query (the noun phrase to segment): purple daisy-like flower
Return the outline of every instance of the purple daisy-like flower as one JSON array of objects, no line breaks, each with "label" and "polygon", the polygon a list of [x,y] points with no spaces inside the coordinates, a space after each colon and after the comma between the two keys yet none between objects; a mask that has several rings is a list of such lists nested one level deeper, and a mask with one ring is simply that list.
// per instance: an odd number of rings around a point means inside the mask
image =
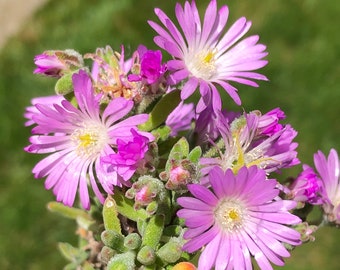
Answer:
[{"label": "purple daisy-like flower", "polygon": [[168,62],[168,68],[172,73],[172,78],[175,84],[187,78],[187,80],[182,89],[181,94],[182,100],[187,99],[198,86],[203,100],[198,108],[198,112],[206,105],[212,103],[214,108],[219,110],[221,107],[221,99],[217,90],[216,85],[221,86],[231,97],[238,104],[242,103],[237,93],[237,89],[230,84],[231,81],[256,87],[259,85],[253,80],[268,80],[265,76],[253,71],[263,67],[267,64],[267,61],[262,59],[267,55],[266,46],[258,43],[259,37],[254,35],[240,41],[250,28],[251,22],[247,20],[243,17],[239,19],[225,33],[225,26],[227,22],[229,11],[227,6],[223,6],[217,11],[217,0],[212,0],[207,7],[202,25],[195,1],[190,2],[186,1],[183,8],[180,4],[177,4],[175,9],[176,17],[182,33],[162,10],[156,8],[155,12],[163,26],[161,26],[153,21],[149,21],[150,26],[159,34],[154,39],[155,43],[174,57],[174,59]]},{"label": "purple daisy-like flower", "polygon": [[114,153],[111,147],[117,144],[118,139],[127,139],[131,137],[131,129],[137,130],[136,126],[147,120],[148,114],[137,115],[124,119],[133,107],[133,102],[122,98],[113,99],[101,114],[100,103],[101,95],[95,95],[90,78],[85,71],[73,75],[74,92],[79,108],[74,107],[69,101],[64,100],[59,104],[35,104],[36,109],[40,112],[31,117],[37,125],[31,130],[34,135],[30,137],[30,145],[25,148],[26,152],[43,154],[50,153],[47,157],[42,160],[34,167],[33,172],[36,178],[47,177],[45,184],[46,189],[52,188],[57,200],[69,206],[73,206],[77,190],[79,190],[81,204],[87,210],[90,206],[88,184],[90,184],[94,192],[101,202],[104,202],[104,198],[98,187],[97,179],[105,192],[112,193],[115,185],[121,186],[120,182],[105,171],[100,164],[100,157]]},{"label": "purple daisy-like flower", "polygon": [[251,255],[252,255],[261,269],[272,269],[271,263],[280,266],[284,265],[283,257],[289,257],[290,255],[283,243],[295,246],[300,244],[300,233],[284,225],[294,225],[301,222],[300,218],[288,212],[296,206],[296,201],[278,199],[279,191],[276,187],[278,181],[266,179],[266,172],[254,166],[248,168],[242,167],[236,175],[229,169],[224,173],[221,168],[216,167],[210,171],[209,178],[211,190],[199,184],[191,184],[187,186],[193,197],[178,197],[178,203],[184,208],[177,212],[178,217],[185,219],[185,224],[188,228],[183,237],[189,241],[184,244],[183,249],[190,253],[201,250],[198,265],[198,270],[214,269],[218,270],[231,269],[252,269]]},{"label": "purple daisy-like flower", "polygon": [[[219,150],[219,156],[213,157],[205,157],[201,158],[200,163],[202,167],[201,172],[205,177],[213,166],[219,166],[224,170],[231,168],[235,173],[242,167],[245,166],[249,167],[255,165],[269,173],[276,171],[282,168],[287,168],[299,164],[296,149],[298,144],[292,140],[296,137],[297,133],[290,125],[286,125],[270,136],[265,136],[259,127],[261,117],[258,112],[253,112],[239,116],[232,120],[224,118],[220,115],[218,123],[219,132],[223,139],[223,145]],[[207,179],[203,177],[202,180]]]},{"label": "purple daisy-like flower", "polygon": [[322,206],[325,213],[326,220],[338,224],[340,224],[340,168],[340,162],[337,151],[335,149],[331,149],[327,158],[320,150],[314,156],[314,163],[318,173],[322,182],[323,190],[322,197],[324,201]]}]

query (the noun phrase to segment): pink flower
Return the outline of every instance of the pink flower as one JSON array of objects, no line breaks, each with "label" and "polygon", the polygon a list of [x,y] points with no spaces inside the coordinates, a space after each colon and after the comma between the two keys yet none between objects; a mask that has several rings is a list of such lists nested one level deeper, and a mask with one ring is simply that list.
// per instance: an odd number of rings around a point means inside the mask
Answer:
[{"label": "pink flower", "polygon": [[279,108],[276,108],[272,110],[261,116],[259,120],[259,125],[258,130],[259,128],[260,133],[265,135],[270,136],[276,133],[282,129],[283,125],[279,123],[280,120],[285,119],[285,115],[283,111]]},{"label": "pink flower", "polygon": [[35,56],[34,62],[37,67],[34,71],[34,73],[54,77],[61,77],[66,73],[76,69],[76,68],[80,68],[84,65],[81,55],[77,52],[73,50],[68,49],[63,51],[46,51],[42,54]]},{"label": "pink flower", "polygon": [[63,70],[67,69],[66,65],[59,60],[55,55],[41,54],[36,56],[35,55],[34,62],[37,67],[34,71],[34,73],[38,74],[42,74],[53,77],[60,77]]},{"label": "pink flower", "polygon": [[198,86],[202,97],[203,98],[197,111],[201,111],[207,105],[212,103],[215,111],[221,109],[221,99],[217,90],[216,85],[220,86],[229,94],[236,104],[240,105],[241,101],[237,93],[237,89],[229,83],[231,81],[256,87],[259,85],[253,80],[268,80],[265,76],[253,71],[258,69],[266,65],[268,61],[262,60],[267,54],[265,51],[266,46],[257,43],[259,39],[258,35],[251,36],[241,41],[240,40],[250,29],[251,23],[243,17],[239,19],[231,26],[229,30],[225,31],[225,26],[227,22],[229,12],[227,6],[222,6],[218,11],[216,0],[211,0],[206,10],[202,25],[196,5],[194,0],[190,3],[186,1],[183,8],[179,3],[175,7],[176,17],[180,27],[181,28],[177,28],[167,15],[160,9],[155,9],[156,14],[163,25],[161,26],[154,22],[149,21],[150,26],[159,34],[154,39],[155,43],[175,58],[168,62],[168,68],[172,73],[172,79],[174,83],[178,83],[183,80],[187,79],[182,89],[181,94],[182,99],[184,100],[191,96]]},{"label": "pink flower", "polygon": [[145,83],[149,84],[153,84],[158,82],[162,77],[166,71],[166,65],[162,63],[162,55],[160,51],[147,50],[145,46],[140,45],[137,51],[140,58],[140,74],[138,75],[132,74],[127,77],[131,81],[145,81]]},{"label": "pink flower", "polygon": [[138,168],[143,166],[143,160],[148,149],[149,138],[141,135],[133,129],[131,129],[131,137],[127,140],[117,139],[117,153],[113,153],[107,156],[101,158],[102,163],[104,163],[107,168],[108,173],[114,172],[120,180],[120,181],[126,185],[129,185],[128,181],[132,176]]},{"label": "pink flower", "polygon": [[323,190],[322,197],[324,201],[323,208],[325,213],[325,217],[327,221],[337,223],[335,224],[340,224],[340,176],[339,178],[340,170],[340,163],[337,151],[335,149],[331,149],[327,158],[320,150],[314,156],[314,163],[318,173],[322,182]]},{"label": "pink flower", "polygon": [[[200,162],[202,167],[201,171],[203,176],[206,176],[211,168],[218,166],[224,170],[231,169],[236,173],[241,167],[245,166],[249,167],[255,165],[269,173],[293,166],[299,163],[296,150],[298,144],[292,141],[298,133],[289,125],[286,125],[280,130],[270,136],[262,134],[259,125],[261,117],[257,112],[253,112],[239,116],[234,119],[227,119],[220,113],[217,121],[219,133],[223,139],[224,148],[219,151],[217,156],[200,158]],[[202,177],[203,183],[207,178]]]},{"label": "pink flower", "polygon": [[198,270],[215,269],[252,269],[252,255],[261,269],[272,269],[270,262],[280,266],[284,265],[283,257],[290,257],[289,251],[285,248],[284,242],[294,246],[301,244],[300,233],[286,226],[300,223],[301,221],[298,217],[288,212],[296,206],[295,201],[277,199],[280,191],[276,187],[278,181],[266,179],[266,172],[254,166],[248,168],[242,167],[235,176],[230,168],[224,173],[220,167],[213,168],[208,175],[211,186],[211,190],[199,184],[191,184],[187,186],[193,197],[178,197],[178,204],[184,208],[176,213],[181,218],[185,219],[185,224],[188,228],[183,237],[188,240],[182,249],[190,253],[201,250],[198,265]]},{"label": "pink flower", "polygon": [[307,202],[315,205],[322,204],[321,194],[322,188],[322,183],[311,167],[304,165],[303,170],[299,175],[294,181],[291,187],[290,186],[291,191],[289,196],[296,201],[303,202]]},{"label": "pink flower", "polygon": [[104,203],[104,197],[98,187],[98,181],[106,193],[112,193],[114,187],[123,185],[119,180],[107,174],[100,164],[100,158],[114,153],[111,147],[116,145],[119,139],[128,140],[131,136],[131,129],[137,130],[136,126],[146,121],[149,116],[145,114],[132,116],[122,120],[130,111],[134,103],[123,98],[113,99],[101,113],[100,104],[100,95],[95,95],[93,89],[90,77],[82,70],[73,76],[74,93],[78,104],[78,108],[74,107],[69,101],[64,100],[59,104],[35,104],[36,108],[39,112],[32,118],[37,125],[31,130],[34,135],[30,137],[30,145],[25,148],[26,152],[43,154],[50,153],[34,167],[33,172],[36,178],[47,177],[45,183],[46,190],[52,188],[57,200],[69,206],[73,205],[78,189],[82,206],[87,210],[90,206],[88,183],[90,184],[95,194]]}]

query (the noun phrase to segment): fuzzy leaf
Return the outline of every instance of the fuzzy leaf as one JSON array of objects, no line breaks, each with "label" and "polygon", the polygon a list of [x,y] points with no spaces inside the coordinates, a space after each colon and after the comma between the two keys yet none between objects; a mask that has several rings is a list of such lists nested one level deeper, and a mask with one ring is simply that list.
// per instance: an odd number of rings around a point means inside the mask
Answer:
[{"label": "fuzzy leaf", "polygon": [[164,123],[168,115],[177,107],[180,102],[181,98],[180,97],[180,90],[175,90],[163,96],[160,100],[155,106],[152,110],[149,115],[149,118],[147,122],[139,126],[139,129],[146,131],[149,131],[156,128],[162,124],[163,123]]},{"label": "fuzzy leaf", "polygon": [[55,87],[55,91],[57,95],[65,95],[70,93],[73,92],[73,86],[72,77],[73,73],[72,72],[64,75],[60,78],[58,80],[56,83]]},{"label": "fuzzy leaf", "polygon": [[157,247],[161,238],[164,227],[164,215],[156,215],[151,217],[145,229],[145,230],[142,241],[142,246],[148,246],[154,249]]},{"label": "fuzzy leaf", "polygon": [[91,217],[83,210],[76,208],[65,206],[64,204],[57,202],[56,202],[52,201],[54,202],[49,202],[47,205],[47,209],[52,212],[55,213],[57,213],[67,218],[73,219],[76,220],[80,217],[89,221],[92,221]]},{"label": "fuzzy leaf", "polygon": [[84,261],[86,260],[88,256],[86,252],[85,251],[74,247],[68,243],[58,243],[58,247],[61,253],[65,258],[71,262],[75,263],[78,265],[79,265]]},{"label": "fuzzy leaf", "polygon": [[185,138],[183,136],[182,138],[178,140],[178,141],[172,148],[169,154],[169,156],[166,165],[166,170],[169,171],[170,169],[172,160],[179,160],[183,159],[187,157],[189,153],[189,144]]},{"label": "fuzzy leaf", "polygon": [[121,234],[121,228],[120,221],[118,217],[117,205],[116,204],[115,200],[110,196],[108,196],[105,201],[104,203],[103,210],[103,218],[105,230],[112,230],[117,232]]},{"label": "fuzzy leaf", "polygon": [[109,262],[107,266],[107,270],[135,270],[135,258],[136,256],[134,252],[132,251],[128,251],[128,252],[120,254],[116,254]]},{"label": "fuzzy leaf", "polygon": [[200,146],[196,146],[189,154],[188,156],[189,160],[193,162],[194,163],[198,163],[200,156],[201,158],[202,152],[201,148]]}]

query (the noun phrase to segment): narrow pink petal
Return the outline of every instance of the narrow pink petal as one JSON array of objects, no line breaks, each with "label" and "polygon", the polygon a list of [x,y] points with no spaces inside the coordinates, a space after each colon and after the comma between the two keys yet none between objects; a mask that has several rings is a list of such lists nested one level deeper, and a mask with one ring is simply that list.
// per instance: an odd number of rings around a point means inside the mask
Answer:
[{"label": "narrow pink petal", "polygon": [[219,249],[217,252],[216,260],[215,265],[215,269],[218,270],[225,270],[230,263],[232,258],[231,257],[231,251],[233,247],[231,246],[230,239],[226,234],[222,234],[222,238],[220,242]]},{"label": "narrow pink petal", "polygon": [[185,208],[190,209],[204,211],[211,211],[212,207],[208,205],[203,202],[202,201],[195,198],[189,197],[181,197],[177,199],[178,204]]},{"label": "narrow pink petal", "polygon": [[242,17],[243,18],[238,19],[229,29],[225,35],[223,37],[218,44],[217,48],[220,53],[223,53],[239,40],[250,28],[252,23],[248,22],[247,22],[246,18]]},{"label": "narrow pink petal", "polygon": [[215,32],[215,27],[214,27],[217,21],[216,19],[217,13],[217,4],[215,0],[212,0],[206,9],[204,17],[203,26],[200,42],[203,44],[205,44],[207,40],[211,33],[211,32],[213,28]]},{"label": "narrow pink petal", "polygon": [[[94,192],[96,196],[102,204],[104,203],[105,199],[98,187],[96,180],[94,176],[94,174],[93,169],[89,169],[89,177],[92,189]],[[97,167],[98,165],[98,163],[96,163],[95,171],[97,172],[97,171],[101,170],[101,166]],[[93,168],[93,163],[88,166],[91,168]]]},{"label": "narrow pink petal", "polygon": [[196,89],[198,85],[198,80],[196,78],[192,77],[186,82],[181,91],[181,99],[184,100],[186,99],[193,94]]},{"label": "narrow pink petal", "polygon": [[239,232],[243,235],[242,236],[244,241],[248,248],[248,249],[253,256],[259,266],[261,270],[271,270],[273,269],[267,258],[259,247],[254,243],[253,239],[250,238],[246,232],[242,231]]},{"label": "narrow pink petal", "polygon": [[249,216],[250,215],[262,220],[266,220],[268,221],[290,225],[296,224],[301,222],[300,218],[288,212],[284,213],[285,212],[275,213],[255,212],[250,212]]},{"label": "narrow pink petal", "polygon": [[212,241],[208,243],[201,254],[199,258],[198,265],[198,269],[212,269],[212,268],[215,264],[216,257],[220,249],[221,235],[222,234],[217,234],[212,240]]},{"label": "narrow pink petal", "polygon": [[208,222],[203,225],[198,227],[192,228],[187,229],[183,235],[184,239],[190,239],[198,236],[199,235],[200,235],[207,230],[213,225],[213,220],[210,221],[212,222]]},{"label": "narrow pink petal", "polygon": [[275,212],[288,211],[296,207],[296,203],[295,201],[283,200],[279,200],[281,201],[272,202],[267,204],[254,206],[249,206],[248,209],[252,211],[261,212]]},{"label": "narrow pink petal", "polygon": [[209,173],[209,180],[216,196],[220,199],[221,199],[226,196],[225,195],[223,187],[223,182],[226,181],[225,179],[223,170],[219,167],[214,167]]},{"label": "narrow pink petal", "polygon": [[213,219],[214,219],[213,215],[211,211],[210,212],[198,211],[194,210],[180,209],[177,213],[177,215],[178,217],[186,219],[185,221],[185,225],[188,227],[197,228],[195,227],[203,226],[208,223],[211,224]]},{"label": "narrow pink petal", "polygon": [[133,106],[133,101],[125,99],[125,98],[120,97],[112,100],[105,109],[102,116],[103,121],[108,125],[112,125],[115,122],[119,120],[129,113]]},{"label": "narrow pink petal", "polygon": [[188,187],[189,191],[197,198],[209,205],[212,206],[216,206],[219,200],[217,198],[210,190],[205,187],[201,186],[197,184],[189,184]]},{"label": "narrow pink petal", "polygon": [[81,204],[84,209],[89,210],[90,208],[90,200],[87,182],[87,171],[92,170],[94,169],[92,167],[88,167],[90,166],[89,162],[86,162],[82,164],[82,166],[81,173],[79,177],[79,195]]},{"label": "narrow pink petal", "polygon": [[190,253],[191,253],[199,249],[211,241],[219,232],[219,231],[216,227],[212,227],[210,230],[203,233],[197,237],[194,238],[185,243],[183,247],[183,250],[187,251]]},{"label": "narrow pink petal", "polygon": [[237,89],[229,84],[230,83],[225,82],[221,80],[216,80],[213,82],[215,82],[220,85],[221,85],[222,89],[223,87],[224,89],[234,101],[237,105],[241,105],[241,101],[237,93]]}]

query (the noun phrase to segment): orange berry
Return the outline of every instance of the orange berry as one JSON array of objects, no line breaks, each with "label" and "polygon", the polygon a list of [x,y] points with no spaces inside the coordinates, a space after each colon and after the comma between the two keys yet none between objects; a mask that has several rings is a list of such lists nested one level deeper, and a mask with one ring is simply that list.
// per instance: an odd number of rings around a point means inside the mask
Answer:
[{"label": "orange berry", "polygon": [[174,270],[196,270],[196,268],[192,263],[186,262],[181,262],[177,264],[171,269]]}]

